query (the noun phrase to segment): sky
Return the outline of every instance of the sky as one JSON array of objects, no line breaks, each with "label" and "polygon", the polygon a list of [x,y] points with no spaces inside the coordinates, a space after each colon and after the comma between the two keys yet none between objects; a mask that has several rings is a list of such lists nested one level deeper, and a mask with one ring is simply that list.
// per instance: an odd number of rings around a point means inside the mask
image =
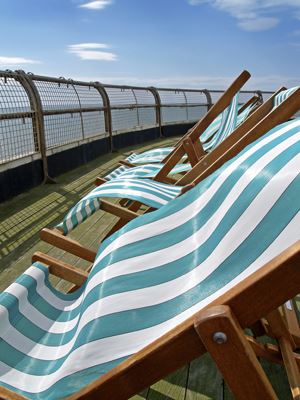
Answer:
[{"label": "sky", "polygon": [[2,38],[0,48],[0,69],[23,70],[37,74],[88,81],[97,81],[105,83],[166,87],[223,89],[245,68],[253,75],[247,87],[251,89],[274,90],[282,85],[293,86],[300,84],[300,0],[91,0],[0,0],[0,34]]}]

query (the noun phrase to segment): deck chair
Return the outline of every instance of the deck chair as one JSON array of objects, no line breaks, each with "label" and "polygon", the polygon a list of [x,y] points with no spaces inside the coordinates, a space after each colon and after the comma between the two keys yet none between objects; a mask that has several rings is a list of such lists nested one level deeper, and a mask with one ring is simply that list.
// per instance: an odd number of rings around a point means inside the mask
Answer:
[{"label": "deck chair", "polygon": [[[184,150],[181,158],[185,159],[185,156],[192,165],[205,153],[199,139],[200,135],[204,133],[207,128],[209,129],[211,125],[215,130],[215,119],[219,117],[228,119],[228,114],[232,114],[231,124],[234,123],[232,127],[233,130],[237,122],[238,104],[238,92],[250,77],[249,71],[243,71],[236,79],[215,104],[200,121],[199,121],[180,139],[175,148],[169,148],[166,154],[161,155],[160,158],[164,156],[163,160],[159,159],[163,164],[168,163],[168,160],[178,147]],[[131,154],[130,158],[131,162],[125,160],[121,166],[106,176],[106,180],[112,179],[118,177],[123,171],[129,167],[134,167],[132,160],[133,156]],[[153,159],[153,154],[143,154],[142,159],[137,156],[136,155],[135,160],[139,159],[139,163],[149,163],[151,160],[155,162],[159,161],[157,153]],[[230,126],[226,126],[226,130],[230,133]],[[159,150],[160,154],[163,150]]]},{"label": "deck chair", "polygon": [[[73,207],[57,227],[58,231],[53,231],[46,229],[41,232],[41,238],[51,244],[57,245],[58,235],[66,235],[77,226],[100,208],[119,217],[119,221],[108,234],[108,236],[129,221],[139,216],[137,212],[141,203],[153,208],[159,208],[205,178],[249,144],[277,125],[293,116],[300,109],[300,89],[279,90],[264,104],[255,111],[243,125],[238,128],[228,137],[212,152],[196,165],[174,185],[169,185],[144,179],[128,178],[123,183],[123,179],[116,179],[105,183],[88,194]],[[124,197],[135,202],[127,209],[101,199],[107,197]]]},{"label": "deck chair", "polygon": [[[129,165],[128,163],[132,164],[132,166],[140,164],[146,164],[159,162],[163,162],[163,163],[167,161],[166,157],[185,139],[189,136],[190,130],[172,147],[167,147],[157,148],[146,151],[142,153],[131,153],[125,160],[125,165]],[[241,124],[249,115],[260,103],[260,98],[257,96],[253,96],[244,104],[238,107],[237,126]],[[204,150],[210,147],[208,142],[215,134],[220,128],[222,121],[222,112],[209,126],[200,136],[199,138]]]},{"label": "deck chair", "polygon": [[[295,353],[295,342],[276,308],[297,294],[300,288],[300,230],[300,130],[298,121],[274,129],[251,145],[194,188],[155,212],[144,215],[128,224],[101,245],[92,269],[87,278],[84,273],[41,254],[33,256],[33,265],[14,283],[0,295],[0,381],[3,388],[0,394],[2,398],[20,399],[24,396],[33,399],[125,399],[207,351],[211,354],[237,399],[275,399],[276,395],[257,360],[257,355],[286,365],[292,390],[299,394],[299,355]],[[249,328],[262,318],[267,319],[266,331],[277,339],[279,345],[264,345],[243,333],[243,328]],[[63,294],[56,291],[49,282],[49,271],[82,285],[78,290],[70,294]],[[10,391],[17,392],[19,397],[10,397]]]}]

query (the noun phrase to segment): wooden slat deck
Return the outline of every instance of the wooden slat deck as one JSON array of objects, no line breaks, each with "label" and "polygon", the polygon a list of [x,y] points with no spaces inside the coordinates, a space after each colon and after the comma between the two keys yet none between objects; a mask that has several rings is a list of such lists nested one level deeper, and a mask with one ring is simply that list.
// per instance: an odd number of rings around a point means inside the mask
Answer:
[{"label": "wooden slat deck", "polygon": [[[90,264],[79,259],[40,241],[39,232],[43,227],[52,226],[61,221],[67,210],[73,205],[84,195],[94,187],[93,183],[96,177],[105,175],[126,155],[133,150],[143,151],[154,147],[170,145],[175,142],[176,138],[158,140],[115,153],[103,156],[79,168],[57,178],[57,183],[52,185],[42,185],[18,196],[7,202],[0,204],[0,290],[4,289],[31,264],[31,255],[36,251],[41,251],[86,269]],[[178,400],[231,400],[233,397],[209,355],[205,355],[167,377],[141,393],[133,397],[134,400],[167,400],[171,399]],[[75,229],[70,236],[96,250],[101,240],[109,230],[113,223],[115,218],[105,212],[99,211]],[[289,388],[285,374],[280,366],[271,365],[263,361],[264,366],[280,399],[285,400],[291,399]],[[53,282],[61,290],[66,290],[66,283],[58,279]]]}]

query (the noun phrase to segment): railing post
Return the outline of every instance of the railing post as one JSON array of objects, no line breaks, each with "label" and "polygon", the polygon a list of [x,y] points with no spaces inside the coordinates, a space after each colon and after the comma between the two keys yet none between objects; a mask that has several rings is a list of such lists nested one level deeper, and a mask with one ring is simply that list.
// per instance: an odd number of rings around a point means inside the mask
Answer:
[{"label": "railing post", "polygon": [[23,70],[16,70],[17,78],[23,87],[27,94],[32,108],[34,111],[35,118],[33,120],[34,131],[36,132],[39,146],[39,150],[41,154],[43,170],[43,183],[56,183],[54,179],[49,176],[48,165],[48,161],[46,151],[45,129],[44,122],[43,109],[41,99],[38,91],[29,73],[26,74]]},{"label": "railing post", "polygon": [[258,95],[259,99],[260,102],[263,103],[263,96],[262,91],[258,90],[257,89],[254,93]]},{"label": "railing post", "polygon": [[188,123],[189,120],[188,107],[188,103],[185,91],[182,91],[183,95],[184,95],[186,107],[185,106],[186,110],[186,119]]},{"label": "railing post", "polygon": [[99,82],[95,82],[95,88],[97,89],[101,96],[103,101],[104,109],[105,130],[109,133],[109,140],[110,152],[112,152],[116,151],[114,147],[113,139],[112,126],[112,117],[111,113],[110,100],[108,95],[103,85]]},{"label": "railing post", "polygon": [[205,89],[203,89],[203,93],[205,94],[207,101],[207,111],[209,111],[209,110],[212,106],[212,98],[209,90]]},{"label": "railing post", "polygon": [[82,111],[82,107],[79,95],[74,84],[72,79],[69,79],[69,81],[72,86],[77,97],[78,102],[80,111],[79,110],[80,115],[81,125],[82,135],[82,139],[85,139],[84,126]]},{"label": "railing post", "polygon": [[137,121],[138,126],[140,126],[140,122],[139,113],[138,103],[136,95],[134,89],[131,89],[133,95],[135,100],[136,105]]},{"label": "railing post", "polygon": [[156,117],[156,121],[159,127],[159,133],[161,139],[164,135],[163,134],[162,127],[161,108],[161,101],[160,96],[156,88],[154,87],[149,87],[148,90],[153,94],[155,101]]}]

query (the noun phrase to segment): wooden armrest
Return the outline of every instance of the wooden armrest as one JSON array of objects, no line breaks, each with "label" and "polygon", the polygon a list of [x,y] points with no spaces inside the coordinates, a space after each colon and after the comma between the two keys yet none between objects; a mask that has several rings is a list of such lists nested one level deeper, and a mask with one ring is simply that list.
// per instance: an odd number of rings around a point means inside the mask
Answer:
[{"label": "wooden armrest", "polygon": [[40,233],[40,238],[44,241],[52,245],[79,257],[89,262],[93,262],[96,256],[96,252],[93,251],[83,246],[76,241],[64,236],[61,232],[57,230],[52,230],[44,227]]},{"label": "wooden armrest", "polygon": [[33,253],[32,262],[41,262],[49,266],[49,271],[51,274],[63,279],[69,282],[76,284],[77,286],[81,286],[85,281],[88,275],[88,273],[77,268],[69,264],[62,261],[56,259],[50,256],[40,252]]},{"label": "wooden armrest", "polygon": [[107,181],[106,179],[101,177],[97,177],[95,181],[95,185],[98,186],[99,186],[107,182]]}]

